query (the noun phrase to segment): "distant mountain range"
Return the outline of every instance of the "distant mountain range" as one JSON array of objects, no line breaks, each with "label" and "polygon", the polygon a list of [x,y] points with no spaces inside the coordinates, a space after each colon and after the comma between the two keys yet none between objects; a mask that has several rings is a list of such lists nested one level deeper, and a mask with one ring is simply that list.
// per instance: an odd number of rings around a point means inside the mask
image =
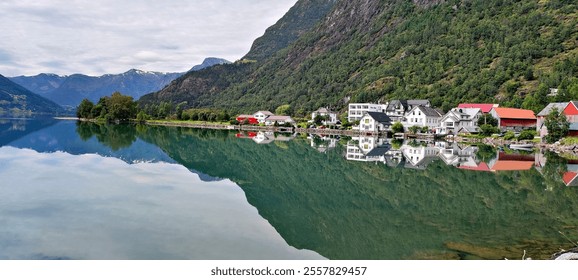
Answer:
[{"label": "distant mountain range", "polygon": [[[65,107],[69,108],[75,108],[82,100],[86,98],[96,103],[101,97],[111,95],[113,92],[118,91],[135,99],[139,99],[142,95],[159,90],[178,77],[186,73],[172,73],[150,72],[132,69],[122,74],[109,74],[97,77],[89,76],[81,74],[77,74],[66,76],[61,76],[54,74],[41,74],[34,76],[21,76],[9,78],[10,80],[39,95]],[[225,59],[217,58],[206,58],[202,64],[194,66],[187,73],[201,70],[219,64],[226,64],[231,63]]]},{"label": "distant mountain range", "polygon": [[64,112],[62,107],[51,101],[36,94],[0,75],[0,116],[4,116],[8,115],[13,116],[28,116],[42,114],[56,115]]}]

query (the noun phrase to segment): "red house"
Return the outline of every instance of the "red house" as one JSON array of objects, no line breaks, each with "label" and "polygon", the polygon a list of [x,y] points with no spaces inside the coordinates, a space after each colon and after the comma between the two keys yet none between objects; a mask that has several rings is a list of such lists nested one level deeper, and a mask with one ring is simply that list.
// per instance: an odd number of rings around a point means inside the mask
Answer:
[{"label": "red house", "polygon": [[535,156],[533,155],[508,154],[503,152],[499,152],[497,158],[491,161],[489,165],[490,169],[494,172],[499,171],[509,171],[526,170],[530,170],[534,166],[535,162]]},{"label": "red house", "polygon": [[258,120],[252,115],[239,115],[236,119],[239,123],[243,123],[246,119],[247,120],[249,124],[259,124]]},{"label": "red house", "polygon": [[576,101],[569,101],[567,105],[563,111],[564,116],[565,115],[567,119],[570,124],[568,135],[571,136],[578,136],[578,102]]},{"label": "red house", "polygon": [[491,115],[498,120],[498,128],[501,130],[517,130],[524,129],[535,128],[537,124],[537,119],[533,111],[529,110],[510,108],[492,108],[490,112]]}]

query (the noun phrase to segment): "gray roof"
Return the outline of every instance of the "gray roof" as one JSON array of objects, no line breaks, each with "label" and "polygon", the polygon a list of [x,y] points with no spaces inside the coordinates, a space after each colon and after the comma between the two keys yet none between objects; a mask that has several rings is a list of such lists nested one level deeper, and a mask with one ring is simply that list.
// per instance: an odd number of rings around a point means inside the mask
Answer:
[{"label": "gray roof", "polygon": [[403,100],[392,100],[389,102],[386,110],[391,111],[395,110],[396,108],[395,107],[399,105],[401,105],[406,111],[408,107],[412,106],[420,106],[429,107],[430,103],[429,100],[405,100],[401,99]]},{"label": "gray roof", "polygon": [[444,114],[442,114],[437,110],[433,108],[429,107],[424,107],[426,106],[419,105],[419,106],[415,108],[419,108],[424,114],[425,115],[431,117],[440,117]]},{"label": "gray roof", "polygon": [[396,108],[394,107],[398,106],[402,106],[404,109],[405,110],[408,106],[407,100],[391,100],[388,104],[386,110],[391,111],[395,110]]},{"label": "gray roof", "polygon": [[415,165],[412,165],[411,162],[406,159],[406,161],[404,167],[404,168],[415,169],[423,170],[427,169],[427,166],[431,163],[438,159],[438,156],[429,156],[425,157]]},{"label": "gray roof", "polygon": [[429,100],[407,100],[407,104],[413,106],[426,106],[426,107],[430,104]]},{"label": "gray roof", "polygon": [[458,132],[465,131],[472,133],[476,133],[479,132],[479,127],[473,126],[465,126],[461,128],[460,128]]},{"label": "gray roof", "polygon": [[547,105],[544,109],[537,114],[537,116],[546,116],[555,108],[559,111],[557,112],[562,112],[568,104],[570,102],[563,102],[561,103],[551,103]]},{"label": "gray roof", "polygon": [[265,119],[267,120],[270,121],[275,121],[280,120],[278,121],[283,121],[291,119],[291,117],[289,116],[282,116],[276,115],[272,115]]},{"label": "gray roof", "polygon": [[368,153],[366,155],[367,157],[371,157],[382,156],[392,148],[388,145],[387,146],[383,146],[377,147],[373,149]]},{"label": "gray roof", "polygon": [[387,125],[391,124],[391,118],[384,113],[378,112],[366,112],[366,114],[367,114],[376,121],[383,124],[387,124]]}]

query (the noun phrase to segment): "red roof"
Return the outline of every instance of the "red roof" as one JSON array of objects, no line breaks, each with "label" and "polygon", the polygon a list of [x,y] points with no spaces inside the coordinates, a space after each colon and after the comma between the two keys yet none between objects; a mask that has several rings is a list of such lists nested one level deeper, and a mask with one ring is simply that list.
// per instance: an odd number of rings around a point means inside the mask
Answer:
[{"label": "red roof", "polygon": [[483,113],[489,113],[493,107],[498,107],[498,104],[483,104],[467,103],[463,103],[465,104],[460,104],[459,103],[458,108],[479,108],[482,112]]},{"label": "red roof", "polygon": [[574,172],[567,172],[563,174],[563,178],[562,178],[564,182],[568,187],[576,177],[578,174],[578,173]]},{"label": "red roof", "polygon": [[531,110],[520,109],[510,108],[493,108],[499,117],[499,118],[516,119],[530,119],[535,120],[536,118],[533,111]]},{"label": "red roof", "polygon": [[498,160],[491,168],[492,171],[507,171],[524,170],[528,170],[532,168],[534,163],[535,162],[523,161],[510,161]]},{"label": "red roof", "polygon": [[481,162],[478,166],[474,167],[466,166],[459,166],[458,168],[467,170],[478,171],[491,171],[487,164],[485,162]]}]

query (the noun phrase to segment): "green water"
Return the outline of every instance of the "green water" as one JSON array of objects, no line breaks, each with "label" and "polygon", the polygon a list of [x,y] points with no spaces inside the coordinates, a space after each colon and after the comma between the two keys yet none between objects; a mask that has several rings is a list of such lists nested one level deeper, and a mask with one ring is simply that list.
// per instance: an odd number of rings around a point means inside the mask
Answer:
[{"label": "green water", "polygon": [[[562,248],[569,250],[578,239],[578,188],[565,186],[560,176],[567,170],[567,161],[550,154],[541,174],[535,167],[527,171],[479,172],[459,169],[445,164],[442,160],[434,160],[423,170],[399,167],[389,167],[383,163],[346,161],[345,154],[347,140],[343,140],[335,148],[323,149],[323,153],[311,145],[311,141],[299,136],[290,141],[265,141],[269,144],[257,144],[254,140],[234,137],[236,132],[145,126],[101,126],[93,124],[77,124],[68,122],[52,125],[16,140],[12,138],[4,146],[32,149],[42,153],[58,150],[77,155],[93,153],[122,158],[126,161],[161,161],[184,167],[190,173],[197,173],[212,180],[227,179],[240,188],[249,204],[267,221],[289,246],[299,252],[313,251],[328,259],[520,259],[524,254],[534,259],[545,259]],[[49,141],[43,144],[36,140],[56,133],[68,141],[55,148],[47,148]],[[478,154],[478,159],[495,153],[484,148]],[[153,252],[143,258],[155,258]],[[0,248],[3,243],[0,229]],[[189,258],[185,254],[175,258]],[[291,258],[278,254],[277,258]],[[305,257],[293,254],[292,258]],[[98,186],[92,190],[98,194]],[[139,258],[131,255],[126,258]]]}]

